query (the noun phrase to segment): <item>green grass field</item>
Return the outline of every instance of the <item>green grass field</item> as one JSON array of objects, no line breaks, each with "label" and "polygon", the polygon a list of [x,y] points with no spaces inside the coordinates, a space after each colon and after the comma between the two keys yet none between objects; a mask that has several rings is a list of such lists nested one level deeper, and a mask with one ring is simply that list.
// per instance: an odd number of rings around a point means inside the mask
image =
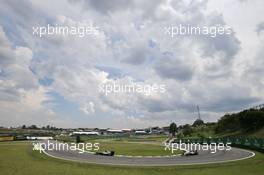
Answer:
[{"label": "green grass field", "polygon": [[[102,138],[98,137],[81,136],[81,139],[83,142],[98,143],[100,144],[100,148],[99,151],[104,151],[106,150],[115,151],[115,154],[119,155],[138,156],[159,156],[172,155],[172,153],[168,150],[165,151],[162,142],[166,140],[166,136],[143,136],[133,137],[115,138],[111,138],[107,139],[103,137]],[[60,139],[61,140],[68,142],[73,142],[75,141],[75,137],[67,137],[67,136]],[[179,154],[183,152],[183,151],[178,150],[180,151],[174,151],[174,154]]]},{"label": "green grass field", "polygon": [[[114,153],[120,155],[140,156],[155,156],[172,155],[172,153],[171,152],[167,150],[165,151],[163,146],[159,143],[155,144],[156,143],[143,143],[139,142],[135,143],[136,142],[118,141],[102,141],[98,140],[98,143],[100,143],[100,147],[99,151],[109,150],[112,151],[112,150],[116,152]],[[179,154],[183,152],[179,150],[177,151],[175,151],[174,154]]]},{"label": "green grass field", "polygon": [[[168,136],[166,135],[157,135],[139,136],[134,136],[130,137],[128,136],[124,137],[112,136],[89,136],[81,135],[80,137],[82,141],[87,142],[97,140],[97,141],[104,140],[110,141],[109,140],[119,141],[134,142],[158,142],[160,143],[168,139]],[[75,136],[70,136],[66,135],[64,136],[60,136],[56,137],[56,139],[61,141],[68,142],[74,142],[76,138]]]},{"label": "green grass field", "polygon": [[148,174],[155,175],[225,175],[232,175],[236,174],[243,175],[263,175],[264,169],[264,154],[256,153],[255,158],[240,161],[227,163],[206,165],[184,166],[156,167],[131,167],[109,166],[96,165],[73,162],[65,161],[52,158],[40,153],[36,151],[32,151],[32,147],[30,143],[26,142],[2,142],[0,145],[0,174],[7,175],[27,175],[31,174],[44,175],[110,175],[144,175]]}]

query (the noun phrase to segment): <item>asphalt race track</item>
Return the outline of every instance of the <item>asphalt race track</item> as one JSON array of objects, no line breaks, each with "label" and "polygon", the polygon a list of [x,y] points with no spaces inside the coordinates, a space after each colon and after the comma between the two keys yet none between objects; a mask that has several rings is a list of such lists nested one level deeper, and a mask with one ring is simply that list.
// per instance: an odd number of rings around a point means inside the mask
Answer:
[{"label": "asphalt race track", "polygon": [[199,151],[199,155],[188,156],[184,156],[176,155],[178,156],[148,157],[132,157],[124,156],[126,157],[114,156],[107,156],[95,155],[87,152],[81,153],[78,151],[73,151],[69,150],[65,151],[59,150],[45,150],[46,154],[52,157],[60,159],[80,162],[87,163],[97,164],[114,165],[138,166],[158,166],[181,165],[205,164],[215,163],[219,163],[240,160],[252,157],[255,155],[253,152],[245,150],[232,147],[231,151],[217,151],[216,153],[212,153],[209,151]]}]

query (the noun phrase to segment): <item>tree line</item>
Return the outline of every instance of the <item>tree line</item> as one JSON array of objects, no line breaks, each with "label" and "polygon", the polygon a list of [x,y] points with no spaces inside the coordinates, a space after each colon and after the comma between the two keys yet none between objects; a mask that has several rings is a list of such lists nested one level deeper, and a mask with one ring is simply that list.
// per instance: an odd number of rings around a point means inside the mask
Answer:
[{"label": "tree line", "polygon": [[241,131],[246,133],[247,132],[252,132],[256,131],[264,126],[264,108],[259,109],[255,109],[251,108],[253,109],[248,109],[240,112],[238,113],[231,114],[227,114],[222,117],[218,120],[217,125],[215,131],[217,133],[230,132]]}]

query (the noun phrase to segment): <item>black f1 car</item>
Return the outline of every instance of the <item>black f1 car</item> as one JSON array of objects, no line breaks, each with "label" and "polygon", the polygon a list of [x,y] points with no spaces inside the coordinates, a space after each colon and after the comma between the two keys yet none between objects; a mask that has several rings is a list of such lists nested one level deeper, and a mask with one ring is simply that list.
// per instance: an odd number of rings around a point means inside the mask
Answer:
[{"label": "black f1 car", "polygon": [[184,155],[182,156],[187,156],[198,155],[198,151],[196,150],[192,150],[188,151],[188,150],[182,154]]},{"label": "black f1 car", "polygon": [[99,152],[94,153],[97,155],[110,156],[114,156],[115,152],[113,151],[109,151],[105,150],[107,151]]}]

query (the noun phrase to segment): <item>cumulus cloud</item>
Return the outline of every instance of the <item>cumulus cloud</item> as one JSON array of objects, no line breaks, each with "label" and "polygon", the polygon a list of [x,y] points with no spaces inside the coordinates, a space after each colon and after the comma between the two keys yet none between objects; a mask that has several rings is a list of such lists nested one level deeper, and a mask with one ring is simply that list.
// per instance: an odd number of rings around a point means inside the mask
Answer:
[{"label": "cumulus cloud", "polygon": [[85,4],[87,8],[92,8],[102,13],[106,13],[119,10],[125,10],[129,8],[133,5],[133,1],[126,2],[121,0],[116,0],[110,1],[112,2],[105,0],[101,1],[83,1]]},{"label": "cumulus cloud", "polygon": [[85,106],[80,108],[80,110],[84,112],[86,114],[95,113],[94,103],[92,102],[88,102],[90,103],[85,104]]},{"label": "cumulus cloud", "polygon": [[0,52],[1,58],[0,66],[1,70],[1,84],[4,86],[1,86],[2,92],[3,92],[0,98],[5,99],[10,99],[8,98],[6,97],[12,97],[11,99],[16,100],[15,96],[16,97],[20,97],[22,91],[25,91],[35,89],[39,86],[38,85],[37,80],[33,74],[30,69],[30,62],[32,58],[32,52],[29,48],[23,47],[17,47],[14,49],[12,48],[10,43],[3,30],[1,26],[0,28],[1,40],[1,48],[2,48]]},{"label": "cumulus cloud", "polygon": [[193,72],[193,67],[192,63],[188,62],[188,59],[186,58],[179,58],[179,55],[163,54],[163,56],[157,63],[155,67],[155,69],[160,76],[164,78],[171,78],[176,80],[183,81],[189,80],[192,78]]},{"label": "cumulus cloud", "polygon": [[257,29],[256,30],[259,35],[264,29],[264,22],[262,22],[257,25]]},{"label": "cumulus cloud", "polygon": [[[221,11],[207,9],[208,0],[195,1],[183,0],[178,1],[160,0],[151,1],[141,0],[123,1],[119,0],[89,1],[77,0],[79,1],[10,1],[0,4],[0,77],[0,100],[7,105],[9,100],[17,103],[12,106],[18,107],[27,106],[28,111],[21,112],[21,119],[29,115],[33,121],[34,112],[29,112],[30,109],[37,109],[43,112],[44,118],[38,123],[44,123],[50,120],[61,125],[67,125],[74,121],[75,126],[84,126],[86,121],[100,128],[101,120],[109,120],[109,127],[118,127],[120,121],[123,126],[130,127],[156,125],[165,125],[172,120],[182,123],[192,122],[196,117],[193,111],[196,104],[200,105],[205,118],[211,121],[215,120],[225,112],[237,110],[259,102],[263,100],[263,93],[259,91],[262,84],[253,81],[257,74],[261,74],[262,59],[263,55],[261,50],[245,70],[241,70],[239,74],[236,70],[237,63],[241,58],[243,39],[239,38],[230,21],[226,21],[225,16]],[[74,36],[47,36],[40,38],[32,35],[32,26],[52,24],[72,26],[80,24],[91,21],[100,28],[98,36],[89,36],[81,38]],[[120,82],[128,84],[132,81],[144,84],[166,84],[166,94],[152,94],[148,96],[138,93],[127,93],[111,94],[107,96],[100,94],[98,86],[104,82]],[[164,33],[164,27],[179,24],[202,26],[229,25],[233,32],[229,35],[218,35],[214,37],[200,35],[168,37]],[[63,106],[68,101],[74,109],[65,116],[62,109],[48,103],[47,93],[56,93],[63,97],[57,101]],[[259,20],[256,31],[260,36],[263,26]],[[12,113],[1,105],[0,111],[7,115]],[[44,86],[40,82],[44,79],[51,81]],[[243,81],[244,73],[247,73],[247,82]],[[33,94],[37,94],[35,98]]]},{"label": "cumulus cloud", "polygon": [[15,46],[17,47],[12,47],[12,42],[8,38],[5,33],[2,26],[0,26],[1,49],[0,50],[0,67],[1,71],[0,76],[0,98],[1,110],[0,108],[1,116],[1,122],[5,125],[11,125],[32,124],[32,122],[39,124],[45,122],[40,117],[39,113],[41,113],[46,117],[52,115],[52,111],[45,108],[43,104],[47,99],[46,93],[47,91],[38,84],[38,79],[31,70],[30,67],[33,54],[31,49],[27,47]]}]

